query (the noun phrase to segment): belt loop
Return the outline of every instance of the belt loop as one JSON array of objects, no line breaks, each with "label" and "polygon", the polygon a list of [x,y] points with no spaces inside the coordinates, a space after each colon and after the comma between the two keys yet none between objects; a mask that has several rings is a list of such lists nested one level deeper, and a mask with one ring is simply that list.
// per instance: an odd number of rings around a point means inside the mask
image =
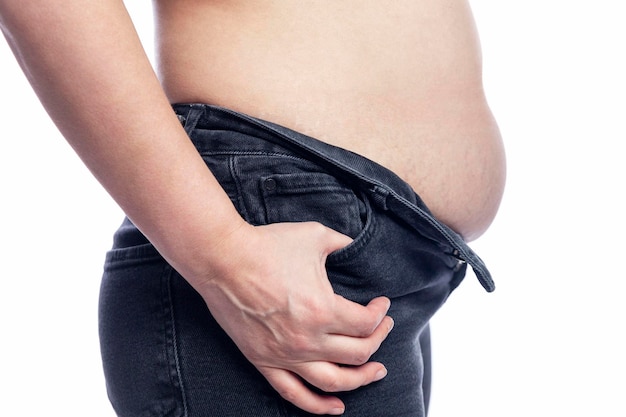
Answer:
[{"label": "belt loop", "polygon": [[375,184],[370,190],[372,199],[375,204],[384,211],[386,211],[389,209],[387,205],[387,199],[389,195],[389,191]]},{"label": "belt loop", "polygon": [[183,124],[183,126],[187,134],[190,135],[192,130],[195,128],[201,118],[205,113],[206,107],[200,104],[191,104],[188,112],[184,118]]}]

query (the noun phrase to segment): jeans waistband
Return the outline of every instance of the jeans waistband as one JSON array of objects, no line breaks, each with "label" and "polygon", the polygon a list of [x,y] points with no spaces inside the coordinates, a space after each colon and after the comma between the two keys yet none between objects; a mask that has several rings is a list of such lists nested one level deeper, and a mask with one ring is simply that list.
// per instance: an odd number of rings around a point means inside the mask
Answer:
[{"label": "jeans waistband", "polygon": [[481,284],[489,292],[494,290],[495,286],[490,273],[481,259],[466,243],[460,235],[435,218],[420,198],[408,184],[390,170],[360,155],[315,139],[279,125],[220,107],[196,103],[192,104],[175,104],[173,107],[188,134],[193,138],[192,131],[196,128],[212,130],[227,130],[262,139],[262,141],[235,143],[231,138],[229,143],[221,143],[220,147],[242,150],[241,144],[247,149],[251,147],[263,147],[263,143],[278,145],[320,165],[330,173],[350,182],[354,186],[367,193],[378,207],[395,215],[423,236],[439,244],[443,251],[470,265]]}]

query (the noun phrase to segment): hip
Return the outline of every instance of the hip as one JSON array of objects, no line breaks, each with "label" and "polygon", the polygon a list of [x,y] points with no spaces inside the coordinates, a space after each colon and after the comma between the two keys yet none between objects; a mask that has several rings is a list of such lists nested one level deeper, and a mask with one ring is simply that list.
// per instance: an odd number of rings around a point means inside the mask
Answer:
[{"label": "hip", "polygon": [[[286,129],[222,109],[199,105],[187,105],[176,107],[192,141],[243,217],[252,224],[301,221],[317,221],[352,237],[353,243],[328,257],[328,276],[336,292],[351,300],[364,303],[376,296],[385,295],[392,299],[391,313],[395,322],[394,331],[372,359],[385,363],[389,373],[383,381],[341,395],[351,415],[423,415],[427,402],[424,347],[420,343],[420,337],[431,317],[463,279],[467,263],[472,266],[486,289],[493,290],[493,284],[485,266],[461,238],[436,219],[408,185],[389,170],[348,151],[328,145]],[[219,327],[197,293],[161,257],[129,220],[116,233],[114,246],[107,256],[100,301],[100,327],[102,352],[109,396],[120,415],[131,416],[188,414],[196,416],[225,415],[299,416],[299,412],[283,402]],[[399,398],[390,405],[388,398]]]}]

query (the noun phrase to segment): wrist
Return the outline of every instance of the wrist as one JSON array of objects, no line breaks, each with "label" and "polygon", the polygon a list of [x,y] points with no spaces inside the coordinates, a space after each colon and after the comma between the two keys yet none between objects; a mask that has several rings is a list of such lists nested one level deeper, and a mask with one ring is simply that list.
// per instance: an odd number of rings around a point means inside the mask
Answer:
[{"label": "wrist", "polygon": [[202,229],[194,228],[193,232],[183,233],[179,244],[167,253],[163,254],[170,264],[197,290],[220,281],[224,279],[238,269],[245,258],[244,252],[248,250],[254,240],[255,228],[240,217],[237,212],[236,218],[224,219],[216,225]]}]

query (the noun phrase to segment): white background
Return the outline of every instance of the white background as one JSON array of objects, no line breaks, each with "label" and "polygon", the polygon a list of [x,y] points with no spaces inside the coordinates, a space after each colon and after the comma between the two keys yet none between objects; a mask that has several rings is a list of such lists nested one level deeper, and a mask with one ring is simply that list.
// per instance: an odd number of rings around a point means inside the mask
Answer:
[{"label": "white background", "polygon": [[[626,416],[625,389],[626,362],[624,283],[625,184],[626,96],[626,16],[620,1],[528,0],[523,2],[475,0],[471,1],[483,43],[486,91],[505,139],[509,165],[508,185],[500,213],[489,232],[472,245],[491,268],[498,287],[493,295],[484,292],[471,273],[433,322],[435,373],[431,417],[470,416]],[[97,296],[104,252],[110,247],[112,232],[121,220],[121,212],[78,160],[47,117],[21,73],[5,43],[0,42],[0,348],[2,389],[0,395],[3,416],[74,416],[113,417],[105,395],[97,336]],[[149,50],[151,26],[148,2],[127,2]]]}]

